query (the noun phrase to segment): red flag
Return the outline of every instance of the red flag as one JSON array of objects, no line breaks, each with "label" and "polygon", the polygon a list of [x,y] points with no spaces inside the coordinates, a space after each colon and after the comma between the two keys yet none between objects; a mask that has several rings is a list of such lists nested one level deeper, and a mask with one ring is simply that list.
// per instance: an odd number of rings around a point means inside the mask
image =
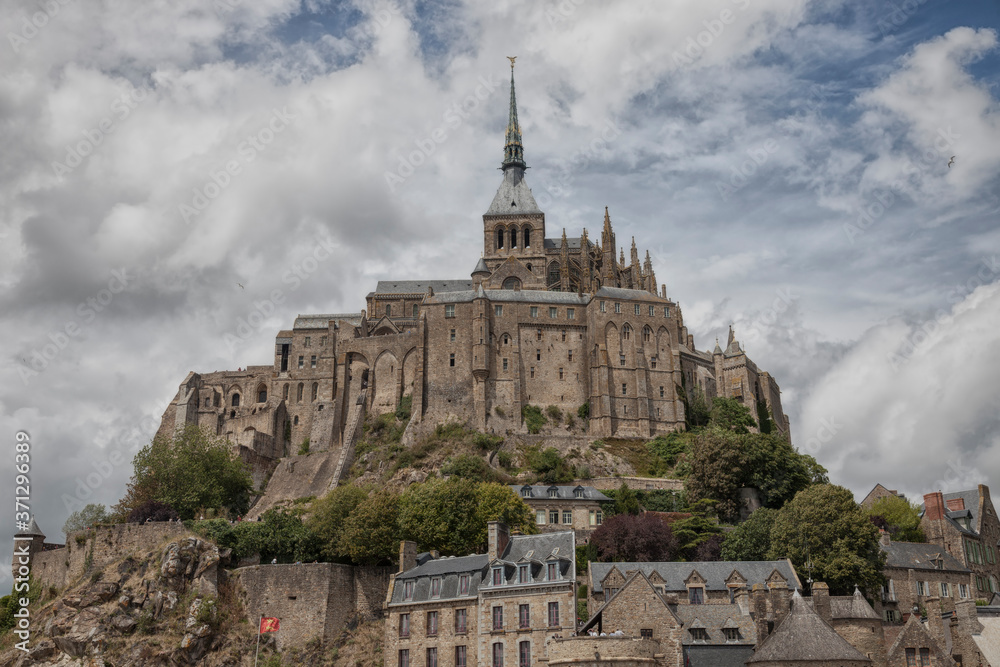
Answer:
[{"label": "red flag", "polygon": [[262,633],[277,632],[280,628],[279,618],[263,617],[261,620],[259,633],[264,634]]}]

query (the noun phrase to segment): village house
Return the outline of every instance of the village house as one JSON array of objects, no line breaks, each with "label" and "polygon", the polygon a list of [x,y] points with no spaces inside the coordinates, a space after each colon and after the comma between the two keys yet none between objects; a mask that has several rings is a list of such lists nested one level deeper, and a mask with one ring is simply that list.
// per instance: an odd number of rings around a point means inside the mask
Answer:
[{"label": "village house", "polygon": [[578,542],[586,544],[590,534],[603,523],[602,502],[610,502],[609,498],[592,486],[528,485],[511,485],[510,487],[534,512],[536,524],[541,532],[571,529],[576,531]]},{"label": "village house", "polygon": [[882,549],[887,553],[887,560],[883,572],[885,579],[879,598],[875,603],[875,609],[886,622],[902,622],[907,614],[923,606],[928,597],[940,598],[942,608],[947,611],[954,611],[956,601],[975,598],[970,586],[971,571],[938,544],[899,542],[892,541],[888,534],[883,533],[881,540]]},{"label": "village house", "polygon": [[939,491],[925,495],[921,526],[928,542],[941,546],[962,565],[970,570],[969,580],[972,595],[979,600],[989,601],[995,593],[1000,592],[1000,523],[987,486],[979,485],[977,489],[945,494]]}]

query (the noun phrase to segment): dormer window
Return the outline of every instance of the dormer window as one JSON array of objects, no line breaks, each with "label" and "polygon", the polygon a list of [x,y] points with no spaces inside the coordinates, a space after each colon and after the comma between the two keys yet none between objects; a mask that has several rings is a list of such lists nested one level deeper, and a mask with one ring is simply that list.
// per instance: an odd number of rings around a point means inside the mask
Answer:
[{"label": "dormer window", "polygon": [[574,491],[574,497],[578,499],[580,499],[584,498],[585,492],[585,490],[581,487],[577,487]]},{"label": "dormer window", "polygon": [[519,583],[530,583],[531,579],[530,574],[530,569],[529,565],[525,564],[518,565],[518,579]]},{"label": "dormer window", "polygon": [[431,597],[436,598],[440,597],[441,587],[441,578],[437,577],[431,579]]},{"label": "dormer window", "polygon": [[414,584],[412,580],[404,581],[404,600],[413,600]]},{"label": "dormer window", "polygon": [[557,498],[558,496],[558,488],[553,486],[548,489],[548,497],[551,498]]},{"label": "dormer window", "polygon": [[547,581],[554,581],[559,578],[558,573],[558,564],[555,562],[549,562],[547,565]]},{"label": "dormer window", "polygon": [[732,642],[738,642],[740,639],[740,634],[738,628],[724,628],[723,630],[725,637],[727,643]]},{"label": "dormer window", "polygon": [[708,639],[707,629],[703,628],[691,628],[690,631],[692,638],[695,642],[706,642]]},{"label": "dormer window", "polygon": [[461,575],[459,579],[459,595],[467,595],[469,592],[470,576],[466,574],[467,575]]},{"label": "dormer window", "polygon": [[503,584],[503,567],[494,567],[492,571],[492,585],[498,586]]},{"label": "dormer window", "polygon": [[704,588],[699,586],[700,587],[689,587],[689,604],[704,604]]},{"label": "dormer window", "polygon": [[531,486],[525,485],[527,486],[522,487],[521,492],[522,497],[527,498],[531,498],[533,494]]}]

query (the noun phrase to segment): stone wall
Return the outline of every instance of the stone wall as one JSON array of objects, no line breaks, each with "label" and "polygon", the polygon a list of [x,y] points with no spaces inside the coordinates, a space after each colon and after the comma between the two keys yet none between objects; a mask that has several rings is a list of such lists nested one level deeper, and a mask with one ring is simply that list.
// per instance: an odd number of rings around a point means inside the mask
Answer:
[{"label": "stone wall", "polygon": [[238,568],[233,574],[241,589],[241,596],[251,625],[257,624],[261,616],[279,618],[280,628],[275,637],[279,650],[289,647],[301,647],[313,639],[332,640],[355,618],[373,619],[382,616],[381,603],[387,592],[391,568],[366,568],[330,563],[260,565]]},{"label": "stone wall", "polygon": [[87,563],[89,554],[91,569],[101,568],[128,555],[146,553],[168,539],[175,539],[189,533],[180,522],[157,522],[148,524],[121,524],[99,527],[91,531],[80,531],[70,535],[65,548],[49,550],[36,554],[32,560],[32,576],[44,586],[54,586],[61,589],[74,582],[88,572]]},{"label": "stone wall", "polygon": [[611,665],[618,667],[633,667],[657,665],[673,665],[678,663],[668,661],[665,657],[659,655],[659,643],[653,640],[624,637],[598,637],[583,636],[550,639],[547,643],[548,666],[553,667],[568,665],[583,667],[604,667]]}]

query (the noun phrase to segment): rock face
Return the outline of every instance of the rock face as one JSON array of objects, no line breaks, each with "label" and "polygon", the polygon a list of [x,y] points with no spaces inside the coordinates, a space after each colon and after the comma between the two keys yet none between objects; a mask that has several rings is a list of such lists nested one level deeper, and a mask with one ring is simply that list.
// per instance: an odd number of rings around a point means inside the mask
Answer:
[{"label": "rock face", "polygon": [[[28,654],[21,652],[10,662],[0,655],[2,664],[59,666],[84,664],[97,666],[112,663],[118,667],[199,664],[220,639],[215,634],[220,552],[212,543],[191,536],[171,542],[160,551],[149,552],[142,558],[131,557],[112,567],[92,573],[90,579],[40,611],[36,621],[43,637],[33,643]],[[121,637],[136,636],[123,655],[119,654],[109,661],[108,646],[116,643],[121,651]],[[141,634],[162,632],[173,634],[169,643],[160,638],[141,639]],[[184,634],[180,640],[175,639],[179,631]],[[187,607],[180,605],[182,597]]]}]

